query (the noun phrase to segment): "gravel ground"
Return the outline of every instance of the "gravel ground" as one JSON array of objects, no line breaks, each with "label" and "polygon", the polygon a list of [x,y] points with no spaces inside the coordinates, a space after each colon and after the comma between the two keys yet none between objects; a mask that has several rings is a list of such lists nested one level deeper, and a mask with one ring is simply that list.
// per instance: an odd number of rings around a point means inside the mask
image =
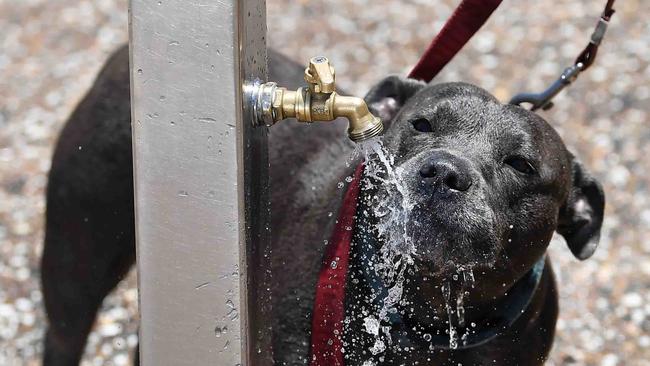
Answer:
[{"label": "gravel ground", "polygon": [[[572,149],[604,184],[607,196],[606,223],[597,255],[585,262],[575,261],[560,239],[553,241],[551,251],[560,284],[561,315],[550,365],[650,365],[650,200],[649,196],[650,172],[640,158],[650,155],[650,128],[650,24],[643,16],[650,13],[650,2],[639,0],[619,1],[616,14],[596,64],[569,90],[557,97],[555,109],[544,113]],[[0,0],[0,229],[0,365],[36,365],[40,355],[44,321],[38,278],[38,261],[41,250],[44,204],[43,198],[52,147],[63,122],[91,84],[96,73],[110,52],[127,39],[126,0]],[[406,74],[453,8],[455,1],[330,0],[326,1],[268,0],[270,45],[301,61],[319,53],[331,57],[341,84],[351,91],[362,95],[372,83],[389,73]],[[604,1],[561,0],[525,1],[506,0],[490,21],[437,80],[442,81],[462,80],[481,85],[504,101],[518,91],[540,91],[570,63],[587,41]],[[128,365],[137,339],[137,291],[133,274],[106,301],[88,345],[84,365]]]}]

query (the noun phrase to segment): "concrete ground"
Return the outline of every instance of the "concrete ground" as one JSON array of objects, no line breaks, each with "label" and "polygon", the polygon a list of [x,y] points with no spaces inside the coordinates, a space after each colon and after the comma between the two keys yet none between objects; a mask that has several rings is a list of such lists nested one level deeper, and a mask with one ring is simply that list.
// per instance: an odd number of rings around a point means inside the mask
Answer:
[{"label": "concrete ground", "polygon": [[[607,196],[606,220],[600,248],[594,257],[582,263],[573,258],[561,239],[554,240],[550,250],[560,282],[561,315],[550,365],[650,365],[650,259],[650,171],[643,159],[650,154],[650,24],[644,17],[650,13],[650,2],[639,0],[618,1],[617,12],[595,65],[557,99],[555,108],[542,114],[557,128],[567,144],[604,184]],[[0,365],[39,365],[44,318],[37,274],[43,234],[44,192],[50,157],[57,133],[111,51],[127,40],[127,0],[0,0]],[[337,0],[321,1],[268,0],[269,45],[303,62],[317,53],[330,57],[336,68],[338,81],[350,91],[362,95],[372,83],[389,73],[406,74],[458,1]],[[486,25],[436,81],[468,81],[484,87],[506,102],[517,91],[540,91],[570,64],[588,39],[604,1],[559,0],[525,1],[506,0]],[[105,302],[87,347],[83,365],[127,365],[137,340],[137,292],[133,274]]]}]

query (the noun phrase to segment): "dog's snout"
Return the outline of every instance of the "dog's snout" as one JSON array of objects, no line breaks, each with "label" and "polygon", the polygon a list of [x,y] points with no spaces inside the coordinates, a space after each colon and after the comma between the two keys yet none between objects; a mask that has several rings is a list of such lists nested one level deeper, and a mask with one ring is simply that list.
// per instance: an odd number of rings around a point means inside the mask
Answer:
[{"label": "dog's snout", "polygon": [[438,184],[443,188],[458,191],[466,191],[472,186],[472,177],[471,168],[465,160],[446,152],[434,152],[424,163],[420,168],[419,173],[423,181],[433,185]]}]

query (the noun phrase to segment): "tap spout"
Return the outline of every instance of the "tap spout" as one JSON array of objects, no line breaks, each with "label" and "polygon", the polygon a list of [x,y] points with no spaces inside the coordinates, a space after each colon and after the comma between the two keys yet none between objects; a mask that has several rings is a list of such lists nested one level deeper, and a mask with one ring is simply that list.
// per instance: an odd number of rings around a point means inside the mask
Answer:
[{"label": "tap spout", "polygon": [[369,139],[382,133],[383,127],[381,120],[370,112],[366,103],[362,98],[356,97],[337,95],[333,92],[333,113],[335,118],[339,117],[343,117],[347,118],[349,122],[348,135],[351,140],[357,142]]},{"label": "tap spout", "polygon": [[286,118],[294,118],[301,122],[323,122],[332,121],[340,117],[347,118],[349,122],[348,135],[351,140],[355,142],[363,141],[383,133],[383,125],[380,119],[370,112],[366,103],[362,98],[340,95],[335,92],[335,85],[334,70],[325,57],[319,56],[311,59],[310,64],[305,71],[305,79],[309,86],[292,91],[279,87],[273,82],[268,82],[254,87],[252,92],[256,101],[254,105],[258,124],[270,126]]}]

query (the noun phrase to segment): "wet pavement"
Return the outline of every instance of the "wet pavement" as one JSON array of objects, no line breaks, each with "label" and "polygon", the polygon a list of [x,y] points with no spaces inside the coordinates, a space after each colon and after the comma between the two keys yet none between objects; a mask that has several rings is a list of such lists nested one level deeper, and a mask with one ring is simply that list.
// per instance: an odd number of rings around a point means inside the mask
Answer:
[{"label": "wet pavement", "polygon": [[[552,242],[550,252],[559,278],[561,315],[550,365],[650,365],[650,175],[645,158],[650,152],[650,23],[643,17],[650,12],[650,2],[639,0],[619,1],[616,13],[595,65],[557,99],[555,108],[542,114],[554,125],[567,144],[604,185],[607,197],[606,221],[597,255],[582,263],[573,258],[560,237]],[[38,263],[43,235],[44,191],[52,147],[65,120],[90,85],[107,56],[128,38],[126,1],[98,0],[0,0],[0,219],[0,365],[38,365],[44,321],[38,278]],[[364,94],[368,87],[387,74],[406,74],[453,9],[454,1],[345,0],[311,1],[268,0],[269,45],[302,62],[319,53],[328,56],[336,67],[338,83],[353,93]],[[483,29],[435,81],[469,81],[485,88],[504,101],[519,91],[540,91],[574,60],[588,39],[604,1],[505,1]],[[106,300],[88,344],[84,365],[127,365],[137,341],[137,294],[134,273]]]}]

